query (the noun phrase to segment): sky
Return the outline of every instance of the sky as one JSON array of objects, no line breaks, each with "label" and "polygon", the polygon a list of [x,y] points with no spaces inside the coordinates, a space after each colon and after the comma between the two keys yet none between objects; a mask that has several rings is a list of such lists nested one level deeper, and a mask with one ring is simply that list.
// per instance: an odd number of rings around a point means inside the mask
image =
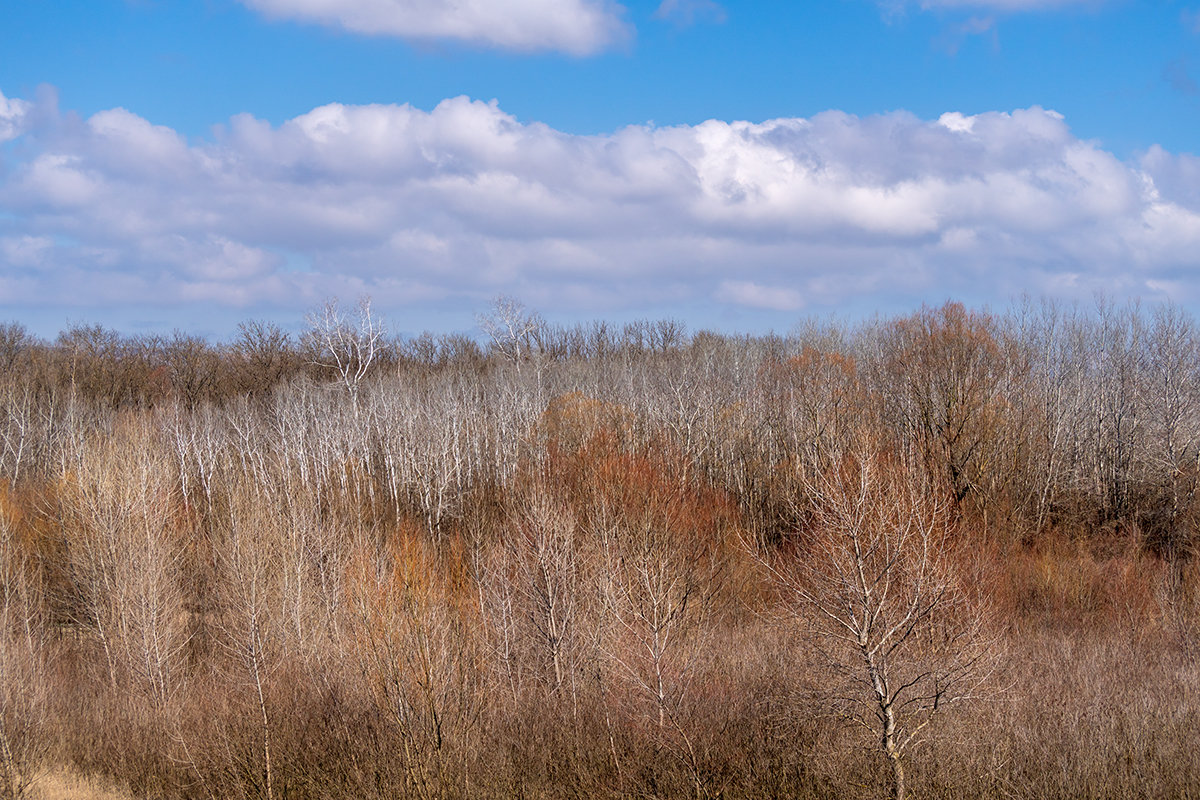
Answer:
[{"label": "sky", "polygon": [[467,331],[496,295],[514,296],[552,321],[675,317],[692,327],[742,332],[785,331],[806,316],[892,314],[951,299],[1000,309],[1022,294],[1088,303],[1097,295],[1200,307],[1200,0],[820,0],[782,3],[712,0],[0,0],[0,315],[48,338],[72,323],[99,323],[129,334],[180,330],[226,339],[243,319],[265,319],[293,327],[325,299],[369,297],[396,333]]}]

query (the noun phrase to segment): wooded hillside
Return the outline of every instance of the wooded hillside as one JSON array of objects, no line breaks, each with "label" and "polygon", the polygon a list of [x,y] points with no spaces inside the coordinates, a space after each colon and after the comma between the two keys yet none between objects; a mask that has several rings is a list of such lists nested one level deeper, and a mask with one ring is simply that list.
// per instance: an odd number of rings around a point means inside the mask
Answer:
[{"label": "wooded hillside", "polygon": [[255,321],[224,345],[187,335],[131,339],[99,327],[76,326],[45,343],[15,324],[0,326],[0,797],[37,796],[40,775],[58,765],[103,778],[139,797],[879,797],[1126,797],[1200,794],[1200,576],[1197,567],[1200,460],[1200,329],[1186,311],[1103,304],[1082,310],[1033,301],[993,315],[954,304],[860,324],[808,323],[786,337],[690,333],[677,321],[555,327],[504,299],[480,319],[487,343],[460,336],[391,339],[368,307],[321,309],[300,338]]}]

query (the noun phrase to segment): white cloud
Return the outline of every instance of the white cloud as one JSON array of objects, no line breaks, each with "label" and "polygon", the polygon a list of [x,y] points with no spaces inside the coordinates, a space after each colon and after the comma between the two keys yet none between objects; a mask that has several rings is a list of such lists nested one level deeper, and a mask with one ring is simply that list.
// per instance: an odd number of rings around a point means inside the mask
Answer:
[{"label": "white cloud", "polygon": [[391,307],[436,301],[474,306],[499,291],[520,293],[531,303],[589,314],[650,305],[680,308],[715,303],[781,312],[834,306],[872,296],[884,302],[935,300],[965,292],[999,302],[1019,291],[1089,294],[1095,290],[1200,298],[1200,160],[1153,148],[1131,163],[1072,135],[1062,116],[1040,108],[923,120],[904,112],[861,118],[832,110],[809,118],[667,127],[633,126],[602,136],[569,135],[539,123],[521,124],[495,104],[454,97],[428,112],[405,106],[323,106],[276,127],[247,115],[234,118],[208,142],[192,143],[123,109],[99,113],[82,123],[43,112],[46,122],[24,134],[0,181],[0,271],[4,304],[92,306],[206,302],[244,309],[269,304],[300,308],[331,292],[347,297],[365,291]]},{"label": "white cloud", "polygon": [[1150,182],[1150,186],[1155,196],[1172,204],[1183,206],[1194,212],[1200,212],[1200,157],[1189,154],[1173,155],[1155,144],[1139,160],[1139,166]]},{"label": "white cloud", "polygon": [[63,211],[91,206],[98,198],[100,188],[96,180],[88,173],[80,156],[57,153],[45,153],[34,159],[18,175],[12,186],[25,196],[17,199],[20,205],[30,207],[43,206],[48,209]]},{"label": "white cloud", "polygon": [[272,18],[300,20],[339,27],[358,33],[416,39],[444,39],[522,51],[560,51],[579,56],[594,54],[628,38],[630,31],[623,18],[624,8],[611,0],[240,0],[246,5]]},{"label": "white cloud", "polygon": [[0,143],[16,138],[22,131],[24,119],[30,106],[28,102],[17,99],[6,98],[4,94],[0,91]]},{"label": "white cloud", "polygon": [[14,268],[36,268],[45,264],[46,256],[53,248],[53,240],[49,237],[25,235],[0,237],[0,265],[4,265]]},{"label": "white cloud", "polygon": [[721,281],[713,296],[720,301],[753,308],[781,311],[797,311],[805,305],[801,293],[789,288],[766,286],[747,281]]},{"label": "white cloud", "polygon": [[946,112],[940,116],[938,122],[952,132],[963,134],[968,134],[972,133],[974,124],[974,117],[970,117],[958,112]]}]

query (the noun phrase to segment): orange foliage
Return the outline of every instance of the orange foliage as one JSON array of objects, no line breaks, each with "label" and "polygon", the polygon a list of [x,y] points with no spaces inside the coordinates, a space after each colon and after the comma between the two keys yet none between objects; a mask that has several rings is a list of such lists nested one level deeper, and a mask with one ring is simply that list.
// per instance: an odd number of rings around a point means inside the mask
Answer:
[{"label": "orange foliage", "polygon": [[[799,355],[789,358],[786,365],[791,374],[798,382],[801,389],[805,388],[805,383],[816,377],[827,383],[839,384],[846,380],[854,380],[857,375],[857,365],[853,356],[832,352],[824,352],[805,344]],[[839,376],[843,381],[828,381],[829,376]]]},{"label": "orange foliage", "polygon": [[611,437],[617,442],[628,443],[632,436],[634,415],[622,406],[597,400],[578,392],[571,392],[552,399],[538,422],[537,435],[552,455],[561,452],[569,453],[579,450],[590,440],[600,435]]},{"label": "orange foliage", "polygon": [[1139,630],[1152,630],[1159,608],[1156,591],[1166,565],[1159,560],[1138,552],[1137,548],[1106,554],[1097,554],[1081,543],[1047,536],[1035,548],[991,548],[986,554],[977,554],[975,575],[984,585],[999,618],[1021,629],[1058,628],[1071,629],[1083,624],[1089,626],[1130,625]]},{"label": "orange foliage", "polygon": [[[543,461],[519,479],[514,498],[530,492],[537,483],[551,487],[551,494],[563,500],[583,533],[597,536],[616,522],[623,536],[651,537],[681,557],[712,559],[731,567],[747,561],[742,544],[742,527],[735,502],[723,491],[687,480],[684,458],[675,446],[663,440],[635,447],[631,440],[631,414],[621,407],[573,393],[554,400],[543,415],[541,431],[547,442]],[[747,562],[745,570],[734,570],[748,575],[751,571]],[[738,580],[739,588],[748,581]]]},{"label": "orange foliage", "polygon": [[49,557],[56,549],[61,538],[61,531],[53,523],[51,511],[58,506],[61,489],[55,483],[25,479],[16,487],[6,480],[0,480],[0,518],[9,529],[22,553],[53,562]]},{"label": "orange foliage", "polygon": [[440,549],[431,542],[423,525],[416,520],[404,519],[394,533],[385,539],[381,552],[366,542],[356,542],[345,575],[347,595],[353,599],[353,604],[370,616],[365,622],[373,626],[389,626],[388,620],[397,614],[425,615],[438,607],[445,607],[461,619],[476,616],[475,587],[471,578],[467,553],[460,537],[450,537]]}]

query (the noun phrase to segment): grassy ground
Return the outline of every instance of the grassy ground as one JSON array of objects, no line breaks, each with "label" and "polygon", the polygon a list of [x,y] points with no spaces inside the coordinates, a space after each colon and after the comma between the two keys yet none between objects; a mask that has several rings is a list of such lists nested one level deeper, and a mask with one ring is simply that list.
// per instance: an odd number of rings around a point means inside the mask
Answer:
[{"label": "grassy ground", "polygon": [[95,780],[82,775],[70,766],[56,766],[45,771],[33,785],[30,796],[34,800],[132,800],[133,796],[124,791],[105,786]]}]

